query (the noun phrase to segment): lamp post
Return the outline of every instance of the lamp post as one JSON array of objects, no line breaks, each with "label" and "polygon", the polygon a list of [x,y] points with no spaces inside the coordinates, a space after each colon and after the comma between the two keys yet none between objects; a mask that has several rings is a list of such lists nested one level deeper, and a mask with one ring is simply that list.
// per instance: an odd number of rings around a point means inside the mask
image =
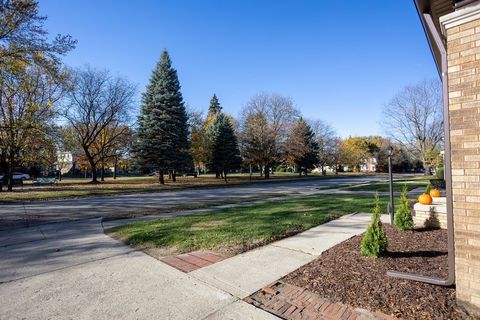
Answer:
[{"label": "lamp post", "polygon": [[393,226],[394,222],[394,208],[393,187],[393,179],[392,166],[392,162],[391,158],[393,154],[393,148],[391,145],[387,147],[388,153],[388,162],[389,182],[390,194],[389,211],[391,223]]}]

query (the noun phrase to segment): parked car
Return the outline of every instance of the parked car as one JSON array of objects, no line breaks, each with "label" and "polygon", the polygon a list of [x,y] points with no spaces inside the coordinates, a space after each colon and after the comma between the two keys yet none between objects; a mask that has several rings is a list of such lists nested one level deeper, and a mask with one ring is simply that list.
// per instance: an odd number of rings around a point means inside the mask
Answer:
[{"label": "parked car", "polygon": [[[17,172],[13,172],[13,180],[26,180],[30,179],[30,175],[28,174]],[[0,180],[4,180],[5,178],[3,174],[0,174]]]},{"label": "parked car", "polygon": [[178,176],[179,175],[186,177],[188,176],[192,176],[196,178],[197,178],[197,171],[194,169],[188,169],[190,170],[186,169],[188,170],[182,170],[178,172]]}]

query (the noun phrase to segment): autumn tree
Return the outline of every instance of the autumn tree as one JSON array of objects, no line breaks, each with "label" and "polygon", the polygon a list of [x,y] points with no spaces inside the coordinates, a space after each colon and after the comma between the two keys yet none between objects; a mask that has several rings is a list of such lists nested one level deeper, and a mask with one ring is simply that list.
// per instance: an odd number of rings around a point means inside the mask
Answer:
[{"label": "autumn tree", "polygon": [[92,183],[98,183],[97,169],[99,161],[103,158],[104,149],[122,139],[123,131],[117,129],[128,124],[133,99],[136,91],[134,86],[124,79],[119,77],[112,77],[108,71],[102,71],[87,67],[83,69],[79,69],[74,72],[73,80],[62,114],[74,131],[76,141],[81,147],[92,171]]},{"label": "autumn tree", "polygon": [[388,172],[388,148],[391,147],[393,148],[393,152],[391,157],[392,163],[392,168],[393,172],[404,172],[408,170],[411,166],[410,155],[401,144],[396,143],[387,138],[377,136],[373,137],[370,137],[371,143],[375,145],[373,156],[376,160],[376,172]]},{"label": "autumn tree", "polygon": [[200,175],[200,168],[205,167],[206,157],[206,138],[205,121],[202,112],[190,112],[189,118],[190,134],[190,140],[191,144],[190,149],[190,154],[191,154],[194,166]]},{"label": "autumn tree", "polygon": [[7,178],[8,190],[12,191],[14,166],[19,162],[20,154],[25,154],[26,143],[34,141],[39,142],[39,138],[49,140],[47,130],[51,127],[55,112],[55,104],[61,96],[62,84],[65,79],[65,73],[62,69],[61,56],[74,48],[75,43],[70,36],[57,36],[53,41],[49,41],[47,32],[44,27],[45,17],[38,15],[38,2],[33,0],[16,1],[12,0],[1,0],[0,5],[0,161]]},{"label": "autumn tree", "polygon": [[32,146],[36,144],[46,144],[51,137],[51,130],[54,126],[54,122],[56,111],[56,104],[64,92],[61,81],[57,81],[58,75],[54,79],[47,73],[37,66],[31,66],[16,74],[5,72],[0,75],[0,128],[0,151],[5,154],[8,190],[12,191],[13,181],[12,175],[16,164],[21,163],[21,156],[28,155],[28,150],[32,151]]},{"label": "autumn tree", "polygon": [[0,0],[0,69],[14,69],[18,72],[26,66],[36,65],[55,73],[58,67],[61,63],[60,57],[75,47],[76,41],[72,39],[69,35],[58,35],[51,41],[49,41],[48,33],[44,26],[47,17],[39,15],[38,1],[34,0]]},{"label": "autumn tree", "polygon": [[104,182],[105,176],[105,171],[107,167],[114,167],[114,179],[116,176],[117,164],[121,156],[126,154],[129,150],[133,142],[133,137],[131,129],[127,125],[119,123],[115,121],[103,129],[91,146],[92,152],[95,156],[95,162],[100,170],[100,180]]},{"label": "autumn tree", "polygon": [[347,165],[355,171],[359,171],[362,163],[367,159],[372,157],[372,147],[371,143],[367,137],[349,137],[341,142],[340,147],[340,161],[343,165]]},{"label": "autumn tree", "polygon": [[299,115],[299,111],[294,107],[293,101],[289,98],[276,94],[258,94],[252,98],[242,110],[241,137],[241,145],[242,155],[246,162],[256,163],[262,168],[265,175],[265,179],[269,179],[270,168],[280,160],[282,147],[286,140],[293,124]]},{"label": "autumn tree", "polygon": [[443,143],[444,132],[443,127],[442,99],[441,86],[440,82],[435,80],[430,81],[424,81],[417,84],[407,86],[395,96],[392,99],[383,109],[383,125],[384,129],[392,140],[401,144],[415,156],[422,161],[428,172],[434,162],[439,156]]}]

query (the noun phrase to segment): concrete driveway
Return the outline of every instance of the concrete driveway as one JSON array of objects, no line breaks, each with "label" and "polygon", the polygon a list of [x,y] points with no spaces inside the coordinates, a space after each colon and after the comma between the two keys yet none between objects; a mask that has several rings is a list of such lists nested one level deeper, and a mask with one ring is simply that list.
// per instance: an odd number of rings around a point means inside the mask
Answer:
[{"label": "concrete driveway", "polygon": [[5,230],[32,226],[40,224],[110,216],[135,212],[155,211],[161,209],[166,209],[178,206],[205,204],[233,199],[246,199],[261,195],[290,192],[309,194],[320,192],[319,188],[332,186],[340,184],[347,184],[364,183],[370,181],[384,180],[386,176],[365,176],[358,177],[335,179],[317,179],[311,178],[303,180],[298,180],[235,186],[227,187],[190,189],[153,193],[142,193],[103,197],[98,197],[52,201],[17,203],[4,203],[0,205],[0,230]]}]

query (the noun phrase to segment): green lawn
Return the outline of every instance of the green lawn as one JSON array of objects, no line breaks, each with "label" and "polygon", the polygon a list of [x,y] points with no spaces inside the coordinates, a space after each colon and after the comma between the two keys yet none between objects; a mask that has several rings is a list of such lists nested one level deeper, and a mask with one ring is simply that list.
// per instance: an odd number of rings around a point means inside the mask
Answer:
[{"label": "green lawn", "polygon": [[[344,190],[359,191],[372,191],[385,192],[389,192],[389,182],[375,183],[365,185],[353,186],[345,188]],[[406,181],[404,182],[394,182],[393,186],[394,192],[401,192],[404,186],[407,186],[408,191],[421,187],[425,188],[428,182],[416,181],[414,182]]]},{"label": "green lawn", "polygon": [[[235,254],[303,231],[343,215],[358,211],[363,212],[370,212],[373,205],[373,197],[334,195],[318,195],[301,198],[284,200],[247,207],[232,208],[201,215],[194,215],[160,219],[146,222],[138,222],[114,228],[108,231],[115,238],[120,239],[133,246],[145,249],[154,248],[163,248],[172,253],[182,253],[197,250],[210,250],[226,254]],[[386,206],[386,198],[382,198],[382,205]]]}]

